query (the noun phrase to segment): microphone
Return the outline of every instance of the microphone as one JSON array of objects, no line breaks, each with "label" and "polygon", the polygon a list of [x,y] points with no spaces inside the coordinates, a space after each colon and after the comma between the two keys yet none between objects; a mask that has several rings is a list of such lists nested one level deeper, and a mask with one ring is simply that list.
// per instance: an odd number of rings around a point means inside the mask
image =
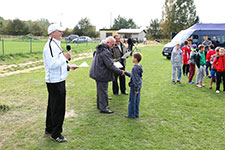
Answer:
[{"label": "microphone", "polygon": [[[71,50],[71,46],[69,45],[66,46],[67,51],[70,51]],[[70,61],[72,59],[70,58],[67,60]]]}]

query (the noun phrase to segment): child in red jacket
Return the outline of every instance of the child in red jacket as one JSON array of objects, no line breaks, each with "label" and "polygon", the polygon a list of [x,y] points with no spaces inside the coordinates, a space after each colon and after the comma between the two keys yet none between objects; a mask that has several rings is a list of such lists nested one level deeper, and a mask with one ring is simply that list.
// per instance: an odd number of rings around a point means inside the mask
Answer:
[{"label": "child in red jacket", "polygon": [[216,54],[216,52],[212,49],[214,49],[214,45],[212,44],[209,45],[209,50],[206,55],[206,76],[209,76],[208,67],[211,73],[211,66],[210,62],[211,56]]},{"label": "child in red jacket", "polygon": [[188,41],[186,41],[188,40],[184,41],[184,45],[182,49],[183,55],[183,74],[184,76],[188,76],[189,68],[189,62],[191,50],[188,48]]},{"label": "child in red jacket", "polygon": [[209,89],[212,90],[212,86],[213,82],[216,78],[216,72],[217,72],[215,67],[213,65],[214,60],[220,55],[219,53],[220,47],[217,47],[215,50],[216,54],[212,55],[210,61],[211,66],[210,79],[211,77],[210,81],[210,85]]},{"label": "child in red jacket", "polygon": [[216,69],[217,71],[217,80],[216,93],[220,93],[220,89],[221,77],[223,77],[223,82],[224,94],[225,92],[225,58],[224,54],[225,50],[224,48],[220,48],[219,52],[219,56],[217,57],[216,58],[213,63],[213,65]]}]

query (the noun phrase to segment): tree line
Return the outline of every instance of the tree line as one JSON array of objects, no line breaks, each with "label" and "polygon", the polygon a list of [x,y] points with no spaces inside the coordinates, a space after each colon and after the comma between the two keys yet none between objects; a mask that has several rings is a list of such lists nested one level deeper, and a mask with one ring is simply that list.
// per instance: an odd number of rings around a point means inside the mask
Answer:
[{"label": "tree line", "polygon": [[[196,7],[193,0],[165,0],[162,12],[162,19],[152,19],[147,27],[147,38],[150,39],[163,39],[161,38],[169,39],[172,32],[178,32],[189,27],[198,22],[199,22],[199,18],[196,14]],[[23,21],[18,19],[10,20],[6,20],[0,16],[0,34],[13,35],[22,35],[31,34],[37,36],[47,36],[47,29],[50,23],[47,19],[40,19],[36,21]],[[67,36],[71,34],[76,34],[80,36],[89,36],[95,38],[99,36],[99,32],[96,31],[96,26],[92,25],[90,19],[86,17],[81,19],[73,29],[66,28],[64,32],[64,36]],[[132,18],[126,18],[119,15],[118,17],[114,19],[113,26],[112,24],[111,29],[130,29],[128,28],[134,29],[139,28]]]},{"label": "tree line", "polygon": [[149,25],[147,28],[147,33],[148,38],[155,39],[159,39],[163,38],[168,39],[171,37],[171,33],[174,32],[178,32],[184,29],[186,29],[195,24],[199,22],[199,18],[196,14],[196,7],[194,3],[194,0],[165,0],[165,1],[162,12],[162,16],[161,20],[157,19],[153,19],[151,20]]}]

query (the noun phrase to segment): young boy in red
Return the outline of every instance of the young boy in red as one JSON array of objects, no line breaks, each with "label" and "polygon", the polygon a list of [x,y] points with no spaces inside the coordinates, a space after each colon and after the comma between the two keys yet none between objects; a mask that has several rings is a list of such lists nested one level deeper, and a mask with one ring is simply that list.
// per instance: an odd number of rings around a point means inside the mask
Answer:
[{"label": "young boy in red", "polygon": [[212,86],[213,82],[216,78],[216,72],[217,72],[215,67],[213,65],[214,60],[219,56],[219,51],[220,47],[217,47],[215,50],[216,54],[212,55],[210,61],[211,66],[210,79],[211,77],[210,81],[210,85],[209,89],[212,90]]},{"label": "young boy in red", "polygon": [[188,76],[189,68],[189,62],[191,50],[188,48],[188,41],[186,41],[188,40],[184,41],[184,45],[182,49],[183,55],[183,74],[184,76]]},{"label": "young boy in red", "polygon": [[208,67],[211,73],[211,66],[210,62],[211,56],[216,54],[216,52],[212,49],[214,49],[214,45],[212,44],[209,45],[209,50],[206,55],[206,76],[209,76]]},{"label": "young boy in red", "polygon": [[219,52],[219,56],[217,57],[216,58],[213,63],[213,65],[216,69],[217,71],[217,80],[216,93],[220,93],[220,86],[222,76],[223,78],[223,82],[224,94],[225,92],[225,58],[224,53],[225,49],[224,48],[220,48]]}]

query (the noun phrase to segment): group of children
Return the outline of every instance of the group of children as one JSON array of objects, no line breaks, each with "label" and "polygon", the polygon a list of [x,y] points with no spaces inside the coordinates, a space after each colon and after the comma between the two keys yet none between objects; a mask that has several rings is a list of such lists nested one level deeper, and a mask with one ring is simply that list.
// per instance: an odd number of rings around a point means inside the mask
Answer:
[{"label": "group of children", "polygon": [[[171,55],[172,69],[172,83],[176,85],[176,72],[177,74],[177,83],[181,85],[180,79],[181,81],[181,69],[183,64],[183,74],[184,76],[188,76],[188,84],[196,84],[197,87],[203,87],[206,85],[202,82],[205,76],[205,71],[207,76],[205,77],[210,77],[210,85],[209,89],[212,89],[212,85],[214,80],[216,80],[216,93],[220,93],[220,85],[223,78],[223,90],[225,94],[225,50],[224,48],[216,47],[214,50],[214,46],[215,45],[211,44],[207,47],[209,48],[207,52],[205,50],[205,46],[203,45],[199,45],[198,48],[196,44],[192,44],[192,39],[187,39],[189,40],[184,41],[184,45],[181,50],[181,46],[178,42],[173,50]],[[192,81],[195,74],[195,69],[197,65],[197,68],[196,83]],[[208,76],[208,68],[210,71],[210,76]]]}]

